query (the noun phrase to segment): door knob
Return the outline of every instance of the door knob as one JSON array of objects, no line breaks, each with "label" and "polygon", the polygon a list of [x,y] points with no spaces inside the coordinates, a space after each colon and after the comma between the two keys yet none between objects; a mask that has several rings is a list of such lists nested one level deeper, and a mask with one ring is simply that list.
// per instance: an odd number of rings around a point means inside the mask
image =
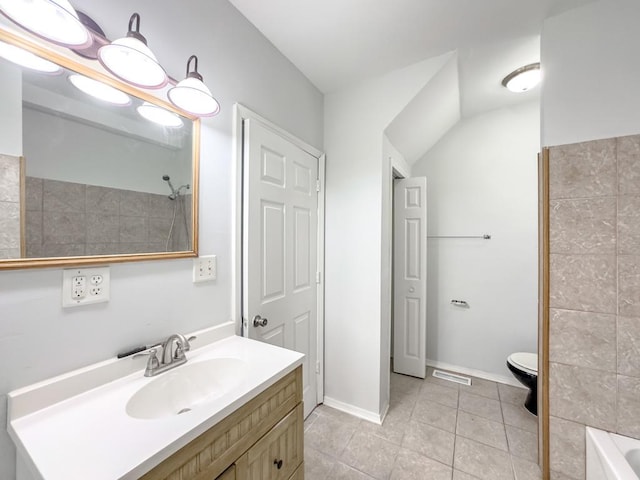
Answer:
[{"label": "door knob", "polygon": [[268,322],[268,318],[263,318],[259,315],[255,315],[253,318],[252,322],[254,327],[262,327],[266,326]]}]

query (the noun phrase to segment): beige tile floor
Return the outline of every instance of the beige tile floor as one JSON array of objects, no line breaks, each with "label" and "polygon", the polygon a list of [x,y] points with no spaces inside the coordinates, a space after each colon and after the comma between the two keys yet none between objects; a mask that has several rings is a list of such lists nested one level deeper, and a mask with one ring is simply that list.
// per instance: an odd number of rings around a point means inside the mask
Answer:
[{"label": "beige tile floor", "polygon": [[379,426],[322,405],[315,409],[305,422],[305,480],[368,480],[372,479],[411,480],[537,480],[541,478],[537,460],[537,419],[522,407],[527,390],[474,378],[470,388],[433,378],[430,369],[426,381],[392,373],[390,408],[383,425]]}]

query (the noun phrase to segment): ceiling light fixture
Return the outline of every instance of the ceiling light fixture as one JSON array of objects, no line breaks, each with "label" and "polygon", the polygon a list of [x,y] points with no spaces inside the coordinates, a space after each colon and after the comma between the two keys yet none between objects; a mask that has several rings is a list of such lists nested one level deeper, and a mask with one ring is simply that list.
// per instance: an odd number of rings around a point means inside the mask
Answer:
[{"label": "ceiling light fixture", "polygon": [[153,122],[166,127],[180,127],[184,124],[178,115],[161,107],[155,105],[145,101],[143,104],[137,107],[137,110],[140,115],[146,119]]},{"label": "ceiling light fixture", "polygon": [[502,80],[502,85],[511,91],[517,93],[521,93],[529,90],[534,87],[540,82],[541,78],[540,63],[536,62],[519,68],[508,75]]},{"label": "ceiling light fixture", "polygon": [[134,13],[130,19],[126,36],[100,48],[98,52],[98,59],[105,69],[117,77],[129,83],[139,87],[155,89],[164,87],[168,81],[167,74],[147,45],[146,38],[139,33],[140,23],[140,17],[138,13]]},{"label": "ceiling light fixture", "polygon": [[51,74],[57,74],[62,72],[62,68],[54,63],[44,59],[34,54],[16,46],[4,42],[0,42],[0,57],[20,66],[28,68],[39,72]]},{"label": "ceiling light fixture", "polygon": [[[203,78],[198,71],[198,60],[197,56],[193,55],[188,59],[187,65],[186,78],[181,81],[174,87],[168,91],[168,96],[171,102],[177,107],[191,114],[198,116],[212,116],[217,114],[220,110],[219,104],[213,96],[211,92],[203,82]],[[190,71],[190,64],[194,62],[193,71]]]},{"label": "ceiling light fixture", "polygon": [[8,18],[15,23],[33,34],[59,45],[67,47],[88,47],[92,42],[91,36],[80,20],[77,13],[67,0],[0,0],[0,11]]},{"label": "ceiling light fixture", "polygon": [[130,105],[131,101],[128,95],[121,91],[99,81],[77,74],[73,74],[68,77],[68,80],[78,89],[86,94],[103,101],[120,106]]}]

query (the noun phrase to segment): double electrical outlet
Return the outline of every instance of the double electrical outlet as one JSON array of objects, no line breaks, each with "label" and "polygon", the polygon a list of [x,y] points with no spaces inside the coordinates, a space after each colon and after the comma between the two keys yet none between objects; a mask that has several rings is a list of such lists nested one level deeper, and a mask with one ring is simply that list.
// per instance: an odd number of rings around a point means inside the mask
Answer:
[{"label": "double electrical outlet", "polygon": [[109,267],[89,267],[85,269],[67,269],[63,270],[63,290],[62,307],[70,307],[94,303],[107,302],[109,299]]}]

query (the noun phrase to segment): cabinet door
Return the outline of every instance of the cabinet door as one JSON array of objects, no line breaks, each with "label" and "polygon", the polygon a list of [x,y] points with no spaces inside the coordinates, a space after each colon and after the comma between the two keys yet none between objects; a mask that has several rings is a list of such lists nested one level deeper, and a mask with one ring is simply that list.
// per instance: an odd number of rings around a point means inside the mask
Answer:
[{"label": "cabinet door", "polygon": [[295,408],[268,433],[262,438],[236,462],[236,479],[241,480],[287,480],[296,470],[303,460],[303,414],[302,403]]},{"label": "cabinet door", "polygon": [[236,480],[236,470],[235,465],[233,465],[230,467],[218,477],[217,476],[216,480]]}]

